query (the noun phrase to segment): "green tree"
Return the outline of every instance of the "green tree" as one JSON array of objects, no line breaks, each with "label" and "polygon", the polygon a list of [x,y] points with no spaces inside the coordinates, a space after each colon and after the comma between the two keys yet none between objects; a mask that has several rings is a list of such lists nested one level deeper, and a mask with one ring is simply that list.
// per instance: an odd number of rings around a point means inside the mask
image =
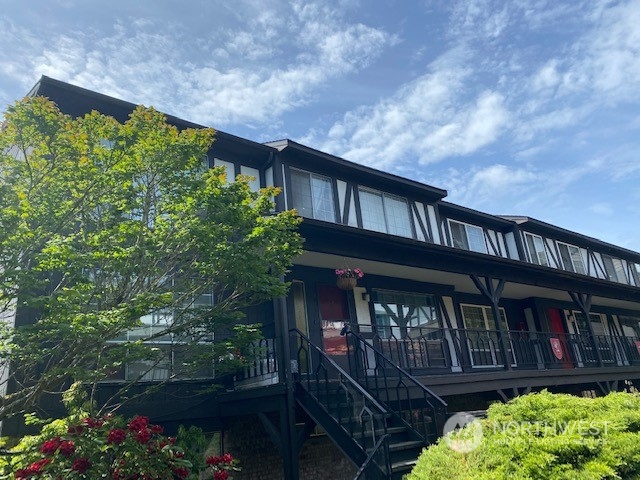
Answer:
[{"label": "green tree", "polygon": [[[177,129],[152,108],[137,107],[124,125],[95,111],[77,120],[63,114],[47,98],[28,98],[8,108],[0,135],[0,313],[6,321],[0,323],[0,363],[3,368],[0,405],[0,419],[31,410],[45,392],[58,392],[72,381],[91,385],[128,363],[143,360],[149,369],[165,361],[166,351],[153,347],[153,340],[162,339],[189,350],[193,370],[215,364],[218,371],[237,366],[242,351],[259,333],[256,325],[242,325],[241,309],[287,293],[282,277],[301,248],[296,212],[273,213],[272,197],[279,192],[271,187],[253,193],[245,177],[229,183],[221,169],[206,169],[202,160],[214,139],[213,129]],[[141,318],[157,320],[153,327],[141,328]],[[129,340],[125,332],[135,332],[136,340]]]},{"label": "green tree", "polygon": [[[584,398],[566,394],[554,394],[544,392],[518,397],[507,404],[495,404],[489,408],[487,418],[481,420],[482,440],[469,434],[478,430],[473,423],[443,438],[423,452],[408,480],[437,479],[460,480],[500,480],[523,479],[537,480],[632,479],[640,479],[640,395],[625,393],[614,393],[598,398]],[[471,445],[477,448],[459,448],[460,445]],[[475,443],[466,444],[462,443],[476,439]]]}]

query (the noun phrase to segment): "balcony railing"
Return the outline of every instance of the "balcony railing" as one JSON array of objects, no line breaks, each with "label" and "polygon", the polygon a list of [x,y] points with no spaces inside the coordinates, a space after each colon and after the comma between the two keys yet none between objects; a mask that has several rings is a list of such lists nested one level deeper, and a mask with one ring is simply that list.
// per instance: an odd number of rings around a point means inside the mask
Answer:
[{"label": "balcony railing", "polygon": [[[399,367],[414,373],[449,373],[459,371],[477,371],[506,368],[505,360],[513,369],[537,369],[605,367],[640,365],[640,340],[636,337],[601,335],[593,335],[513,330],[502,332],[495,330],[473,329],[454,329],[410,327],[406,329],[406,334],[401,337],[399,328],[391,327],[360,326],[360,334]],[[502,349],[501,334],[506,336],[506,352]],[[357,326],[353,324],[352,329],[357,330]]]}]

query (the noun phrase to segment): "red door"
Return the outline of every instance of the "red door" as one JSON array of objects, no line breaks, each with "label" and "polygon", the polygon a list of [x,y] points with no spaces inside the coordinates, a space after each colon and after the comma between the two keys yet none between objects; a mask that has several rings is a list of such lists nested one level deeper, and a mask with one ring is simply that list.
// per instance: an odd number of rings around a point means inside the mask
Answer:
[{"label": "red door", "polygon": [[350,321],[348,304],[346,292],[333,285],[318,285],[318,299],[322,328],[323,349],[328,355],[332,355],[337,362],[342,365],[342,359],[346,361],[347,345],[345,336],[340,334],[345,324]]},{"label": "red door", "polygon": [[548,308],[548,314],[550,322],[551,330],[555,335],[551,336],[550,341],[553,354],[561,360],[563,368],[573,368],[573,364],[568,346],[566,332],[563,322],[561,310],[554,308]]}]

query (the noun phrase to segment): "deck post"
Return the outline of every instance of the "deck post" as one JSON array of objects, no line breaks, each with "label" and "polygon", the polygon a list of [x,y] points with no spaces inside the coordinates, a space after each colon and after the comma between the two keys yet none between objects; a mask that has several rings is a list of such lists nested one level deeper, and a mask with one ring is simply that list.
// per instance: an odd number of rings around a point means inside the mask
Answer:
[{"label": "deck post", "polygon": [[484,285],[476,275],[470,276],[476,286],[489,300],[491,304],[492,312],[496,326],[498,331],[500,346],[502,353],[505,370],[512,370],[512,362],[508,355],[509,351],[509,347],[508,332],[503,329],[500,317],[499,303],[505,283],[505,279],[499,279],[498,284],[494,285],[492,276],[484,276]]}]

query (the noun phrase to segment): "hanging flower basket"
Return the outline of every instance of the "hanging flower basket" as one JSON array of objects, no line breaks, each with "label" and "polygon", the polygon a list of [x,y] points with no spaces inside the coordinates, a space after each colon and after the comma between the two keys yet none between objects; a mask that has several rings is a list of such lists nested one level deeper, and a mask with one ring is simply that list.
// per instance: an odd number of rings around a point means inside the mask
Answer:
[{"label": "hanging flower basket", "polygon": [[337,287],[343,290],[353,290],[354,288],[357,284],[357,279],[354,277],[338,277],[337,280]]},{"label": "hanging flower basket", "polygon": [[338,288],[345,290],[352,290],[357,284],[357,280],[365,275],[364,274],[361,269],[357,268],[352,269],[348,268],[346,269],[336,269],[335,271],[337,278],[337,284]]}]

